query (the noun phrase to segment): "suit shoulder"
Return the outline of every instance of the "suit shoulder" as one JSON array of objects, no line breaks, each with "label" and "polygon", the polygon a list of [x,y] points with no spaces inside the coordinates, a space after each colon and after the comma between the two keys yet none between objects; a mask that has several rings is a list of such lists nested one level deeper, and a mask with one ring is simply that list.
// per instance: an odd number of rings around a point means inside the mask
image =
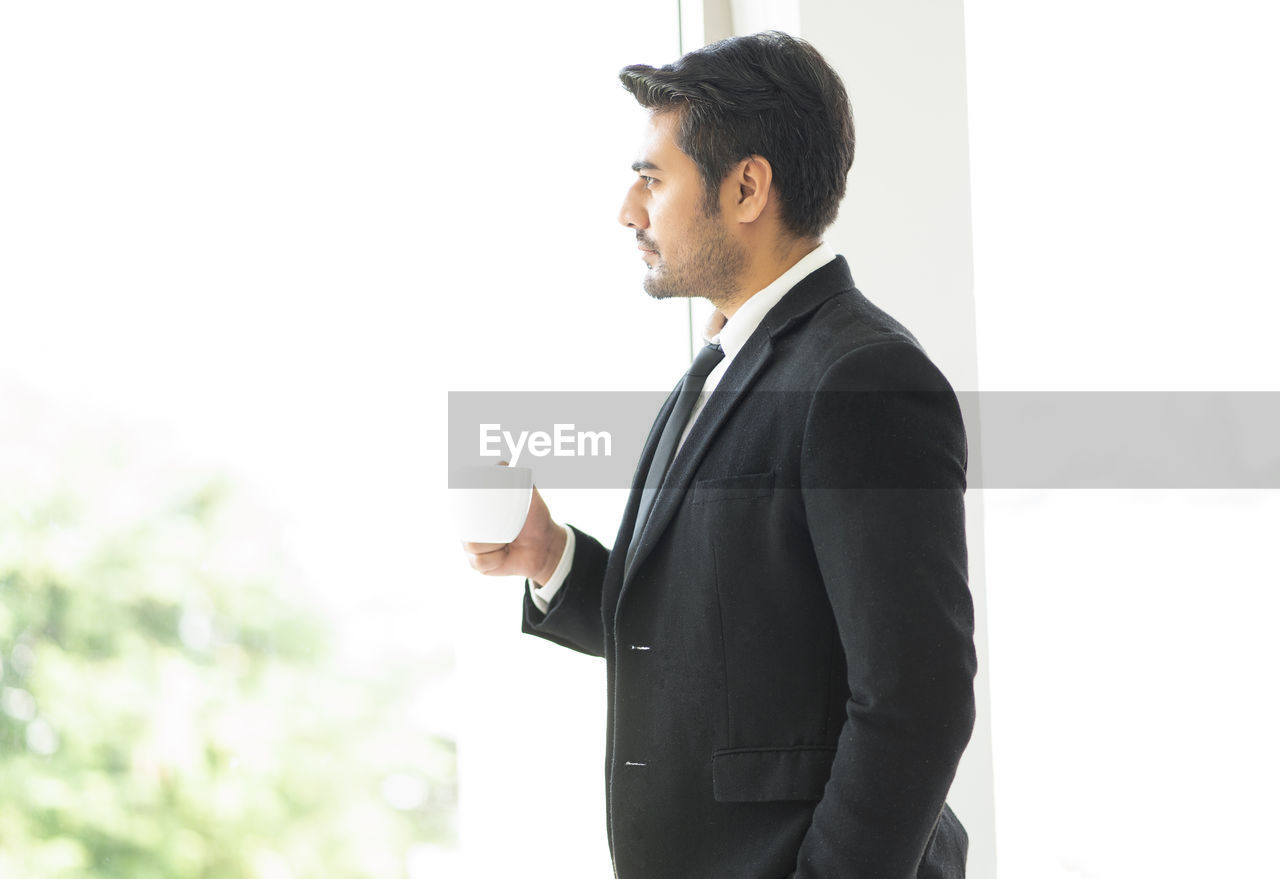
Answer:
[{"label": "suit shoulder", "polygon": [[809,364],[807,371],[815,387],[823,382],[821,378],[860,373],[880,373],[887,378],[896,378],[912,386],[934,386],[947,384],[915,336],[900,322],[870,301],[854,287],[831,297],[812,313],[805,325],[796,332],[788,344],[796,358]]},{"label": "suit shoulder", "polygon": [[764,387],[781,390],[833,390],[842,389],[919,390],[953,392],[949,382],[928,356],[914,335],[898,321],[851,286],[826,299],[788,332],[774,340],[778,357]]},{"label": "suit shoulder", "polygon": [[826,336],[831,346],[829,350],[840,355],[862,347],[889,342],[904,343],[923,352],[923,348],[913,334],[893,317],[870,301],[855,287],[830,297],[814,314],[809,329],[820,336]]}]

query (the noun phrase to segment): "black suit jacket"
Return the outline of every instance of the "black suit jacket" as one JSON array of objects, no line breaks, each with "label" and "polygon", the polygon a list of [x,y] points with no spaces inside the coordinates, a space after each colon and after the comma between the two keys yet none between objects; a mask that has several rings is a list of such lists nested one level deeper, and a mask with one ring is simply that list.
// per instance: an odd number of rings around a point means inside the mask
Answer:
[{"label": "black suit jacket", "polygon": [[769,312],[723,376],[672,465],[627,572],[623,570],[645,474],[676,394],[667,400],[650,433],[612,553],[586,534],[577,533],[572,569],[545,616],[525,597],[524,631],[608,660],[607,804],[611,851],[619,879],[817,879],[963,876],[967,840],[944,800],[972,727],[975,660],[964,526],[966,447],[960,412],[950,387],[910,334],[856,291],[843,257],[803,279]]}]

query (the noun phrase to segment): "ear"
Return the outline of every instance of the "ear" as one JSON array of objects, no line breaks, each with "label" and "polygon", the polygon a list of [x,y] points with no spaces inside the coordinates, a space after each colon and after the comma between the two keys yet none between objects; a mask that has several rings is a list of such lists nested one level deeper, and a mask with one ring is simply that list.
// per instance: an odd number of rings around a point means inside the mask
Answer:
[{"label": "ear", "polygon": [[754,222],[763,214],[770,200],[772,183],[772,169],[768,160],[758,155],[752,155],[740,161],[730,174],[729,183],[733,186],[731,209],[735,218],[740,222]]}]

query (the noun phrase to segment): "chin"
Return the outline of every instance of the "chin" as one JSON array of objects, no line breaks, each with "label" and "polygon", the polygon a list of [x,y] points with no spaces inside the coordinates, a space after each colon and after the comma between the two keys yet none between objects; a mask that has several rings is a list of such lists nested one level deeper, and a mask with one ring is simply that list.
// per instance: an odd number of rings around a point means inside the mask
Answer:
[{"label": "chin", "polygon": [[649,266],[644,274],[642,285],[646,294],[655,299],[664,299],[679,295],[678,291],[674,290],[660,264],[653,266]]},{"label": "chin", "polygon": [[643,285],[644,290],[651,298],[658,299],[674,298],[684,296],[683,292],[671,288],[647,276]]}]

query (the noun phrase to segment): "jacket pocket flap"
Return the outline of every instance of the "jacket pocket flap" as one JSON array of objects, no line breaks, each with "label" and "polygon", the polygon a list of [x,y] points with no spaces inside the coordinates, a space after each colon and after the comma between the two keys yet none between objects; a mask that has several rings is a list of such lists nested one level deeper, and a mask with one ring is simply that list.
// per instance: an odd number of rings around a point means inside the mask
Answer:
[{"label": "jacket pocket flap", "polygon": [[822,746],[800,746],[783,748],[737,749],[716,752],[712,758],[714,799],[721,802],[752,802],[820,799],[835,755],[835,748]]},{"label": "jacket pocket flap", "polygon": [[736,500],[766,497],[773,493],[775,482],[775,472],[769,471],[761,473],[742,474],[733,476],[698,480],[694,485],[692,503],[697,504],[730,500]]}]

